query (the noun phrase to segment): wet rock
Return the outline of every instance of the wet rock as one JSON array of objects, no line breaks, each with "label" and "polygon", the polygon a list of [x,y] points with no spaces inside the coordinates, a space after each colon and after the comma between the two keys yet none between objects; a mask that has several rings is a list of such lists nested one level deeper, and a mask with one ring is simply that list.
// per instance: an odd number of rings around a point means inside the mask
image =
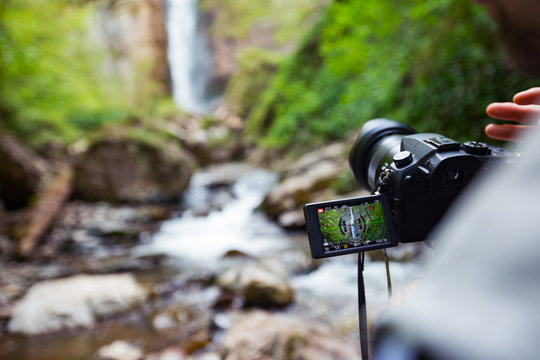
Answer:
[{"label": "wet rock", "polygon": [[230,249],[232,250],[228,250],[223,256],[223,258],[246,258],[248,259],[253,258],[252,256],[242,251],[234,249]]},{"label": "wet rock", "polygon": [[284,172],[287,176],[293,176],[300,175],[306,171],[314,167],[319,163],[327,161],[335,162],[343,166],[348,166],[347,162],[348,158],[349,145],[347,141],[344,143],[336,143],[325,146],[312,151],[305,154],[292,163],[286,164],[283,166]]},{"label": "wet rock", "polygon": [[286,229],[297,229],[304,228],[305,222],[304,216],[302,210],[298,209],[284,212],[279,215],[277,219],[278,224],[282,227]]},{"label": "wet rock", "polygon": [[221,351],[222,359],[227,360],[249,360],[253,359],[264,360],[292,359],[293,360],[360,359],[359,349],[358,345],[338,337],[332,330],[323,325],[310,323],[298,317],[287,315],[279,315],[262,312],[256,312],[247,316],[236,324],[229,330],[224,335]]},{"label": "wet rock", "polygon": [[138,347],[125,341],[118,340],[108,345],[101,347],[97,352],[94,358],[96,360],[139,360],[143,358],[143,351]]},{"label": "wet rock", "polygon": [[96,258],[88,257],[84,257],[80,261],[74,262],[74,265],[84,273],[99,274],[111,274],[125,272],[139,273],[146,270],[149,270],[158,268],[164,260],[165,256],[159,255],[147,256],[135,258],[131,258],[127,255],[127,251],[116,250],[122,254],[118,255],[113,255],[101,256]]},{"label": "wet rock", "polygon": [[199,360],[222,360],[222,358],[219,353],[215,352],[211,352],[209,353],[203,354],[199,356],[194,358],[194,359]]},{"label": "wet rock", "polygon": [[279,167],[282,171],[281,181],[266,197],[260,207],[267,215],[275,220],[284,228],[293,230],[302,228],[305,224],[302,208],[305,203],[366,195],[370,194],[358,186],[355,182],[350,172],[348,162],[348,152],[350,148],[347,142],[329,145],[308,153],[293,162],[285,160]]},{"label": "wet rock", "polygon": [[[234,302],[237,298],[234,292],[227,290],[222,290],[212,305],[212,308],[215,309],[220,310],[224,310],[231,307],[235,307]],[[214,325],[218,327],[222,327],[217,322],[215,318],[214,320]]]},{"label": "wet rock", "polygon": [[[205,216],[214,211],[219,211],[223,209],[235,199],[235,183],[243,176],[255,171],[253,167],[248,164],[237,162],[223,164],[211,165],[197,171],[192,178],[190,184],[183,197],[183,205],[190,214],[196,216]],[[269,174],[268,177],[273,176]]]},{"label": "wet rock", "polygon": [[281,181],[266,197],[261,207],[266,214],[275,219],[281,218],[280,220],[285,226],[298,227],[302,225],[303,221],[299,211],[305,203],[320,200],[321,194],[328,193],[330,185],[338,179],[343,172],[347,170],[347,148],[344,144],[336,143],[316,150],[304,155],[294,162],[282,164],[283,173]]},{"label": "wet rock", "polygon": [[170,201],[176,199],[183,193],[189,182],[195,165],[190,154],[175,142],[155,134],[143,133],[144,129],[133,130],[134,134],[126,129],[112,129],[99,140],[96,140],[80,158],[75,167],[74,182],[74,191],[77,196],[90,201],[125,202],[136,203],[156,201]]},{"label": "wet rock", "polygon": [[[275,255],[264,258],[260,260],[264,267],[284,278],[290,278],[298,274],[308,273],[314,269],[314,262],[309,254],[305,251],[288,250],[282,251],[279,255]],[[308,239],[303,239],[305,243]]]},{"label": "wet rock", "polygon": [[179,303],[176,303],[151,315],[150,320],[152,326],[162,339],[170,339],[187,352],[191,353],[207,345],[211,340],[210,330],[211,320],[208,313],[195,305]]},{"label": "wet rock", "polygon": [[[54,226],[45,236],[40,246],[36,251],[38,257],[45,258],[53,258],[58,259],[59,256],[76,257],[91,264],[96,255],[102,256],[124,256],[132,247],[149,240],[150,234],[157,230],[161,221],[171,216],[172,205],[140,204],[113,205],[103,202],[97,203],[78,201],[68,202],[55,221]],[[81,268],[75,264],[79,271],[96,273],[94,269]],[[101,274],[109,271],[96,271]],[[123,268],[119,267],[116,272]],[[124,270],[129,268],[124,266]]]},{"label": "wet rock", "polygon": [[28,288],[37,281],[53,278],[61,277],[65,277],[73,274],[73,269],[63,264],[56,262],[49,264],[26,262],[6,262],[0,261],[0,312],[7,314],[7,308],[11,314],[13,305],[17,299],[22,298]]},{"label": "wet rock", "polygon": [[261,264],[247,264],[235,266],[229,269],[218,279],[218,283],[221,288],[231,291],[245,299],[246,306],[259,306],[265,308],[284,307],[290,304],[294,298],[294,291],[286,279],[282,274],[277,274]]},{"label": "wet rock", "polygon": [[198,163],[202,165],[217,164],[232,161],[240,157],[243,149],[239,140],[239,133],[228,127],[218,123],[214,123],[205,128],[197,127],[188,132],[188,136],[185,140],[184,144],[196,158]]},{"label": "wet rock", "polygon": [[137,283],[132,275],[127,274],[97,276],[79,275],[63,279],[39,282],[31,287],[20,301],[16,303],[13,309],[13,316],[7,327],[10,332],[32,335],[79,327],[90,327],[100,318],[112,315],[129,309],[142,303],[147,295],[146,291]]},{"label": "wet rock", "polygon": [[149,204],[135,205],[113,205],[105,203],[91,203],[80,201],[74,201],[67,204],[61,214],[57,224],[58,225],[75,228],[99,229],[103,228],[103,232],[113,224],[117,227],[127,227],[129,223],[132,229],[135,224],[150,223],[166,219],[170,217],[171,210],[166,206]]},{"label": "wet rock", "polygon": [[255,169],[253,167],[245,163],[239,162],[231,162],[233,163],[220,164],[216,164],[206,167],[198,172],[198,184],[212,189],[220,187],[230,187],[237,181],[239,177]]},{"label": "wet rock", "polygon": [[332,182],[337,178],[342,171],[343,167],[332,161],[324,161],[316,164],[304,173],[287,177],[276,187],[271,191],[265,199],[262,207],[267,214],[273,218],[277,218],[282,213],[298,209],[304,204],[309,202],[314,196],[327,189]]},{"label": "wet rock", "polygon": [[185,352],[178,348],[174,347],[170,347],[158,353],[153,353],[146,356],[145,355],[145,360],[182,360],[187,359]]}]

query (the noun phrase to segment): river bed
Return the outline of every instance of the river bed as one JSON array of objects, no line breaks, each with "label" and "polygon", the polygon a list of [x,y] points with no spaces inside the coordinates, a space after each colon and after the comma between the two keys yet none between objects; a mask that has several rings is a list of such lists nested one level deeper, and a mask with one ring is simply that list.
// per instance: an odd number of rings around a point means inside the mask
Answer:
[{"label": "river bed", "polygon": [[[257,207],[278,180],[277,174],[244,164],[237,163],[203,169],[193,176],[190,186],[172,218],[162,222],[157,231],[140,235],[136,243],[114,249],[115,256],[120,256],[126,264],[140,264],[140,259],[154,259],[154,266],[132,267],[139,282],[152,289],[153,297],[142,309],[107,321],[95,328],[33,337],[6,335],[0,340],[0,357],[4,359],[90,359],[100,347],[118,339],[132,341],[151,351],[168,346],[172,343],[182,343],[184,347],[197,346],[204,352],[219,347],[220,336],[243,314],[244,308],[232,298],[225,308],[215,307],[223,295],[214,279],[233,266],[248,263],[260,263],[286,276],[295,293],[294,302],[285,308],[271,311],[294,314],[306,319],[332,326],[338,334],[357,342],[358,335],[357,304],[357,255],[314,261],[310,259],[307,237],[303,231],[287,232],[258,212]],[[364,272],[369,315],[373,317],[386,306],[388,298],[384,262],[367,260]],[[168,325],[167,309],[184,309],[188,317],[211,323],[213,328],[204,341],[194,345],[184,338],[193,336]],[[391,262],[391,270],[394,292],[398,292],[418,275],[418,266],[412,262]],[[90,256],[105,258],[112,253],[96,245]]]}]

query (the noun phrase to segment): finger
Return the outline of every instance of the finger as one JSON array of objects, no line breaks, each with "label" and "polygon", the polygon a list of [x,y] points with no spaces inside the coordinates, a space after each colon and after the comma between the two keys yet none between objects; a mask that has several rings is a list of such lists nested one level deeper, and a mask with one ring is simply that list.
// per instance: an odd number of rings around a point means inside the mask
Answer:
[{"label": "finger", "polygon": [[493,103],[489,105],[486,109],[487,114],[491,117],[496,119],[513,121],[525,123],[537,123],[540,116],[540,105],[519,105],[509,102],[504,103]]},{"label": "finger", "polygon": [[529,89],[516,94],[513,99],[513,101],[517,104],[521,105],[540,104],[540,87],[535,87],[530,89]]},{"label": "finger", "polygon": [[517,141],[521,140],[524,134],[534,128],[534,126],[518,125],[506,124],[490,124],[486,126],[485,131],[486,135],[494,139],[508,141]]}]

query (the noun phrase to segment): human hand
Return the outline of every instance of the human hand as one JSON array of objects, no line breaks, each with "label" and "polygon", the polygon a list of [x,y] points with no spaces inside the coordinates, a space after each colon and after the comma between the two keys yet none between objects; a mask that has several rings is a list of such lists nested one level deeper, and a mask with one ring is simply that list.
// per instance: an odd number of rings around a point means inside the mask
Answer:
[{"label": "human hand", "polygon": [[519,141],[524,133],[536,127],[540,122],[540,87],[535,87],[519,93],[514,96],[513,102],[497,103],[490,104],[486,109],[487,114],[494,119],[507,120],[520,123],[523,125],[511,124],[489,124],[485,129],[486,134],[493,139]]}]

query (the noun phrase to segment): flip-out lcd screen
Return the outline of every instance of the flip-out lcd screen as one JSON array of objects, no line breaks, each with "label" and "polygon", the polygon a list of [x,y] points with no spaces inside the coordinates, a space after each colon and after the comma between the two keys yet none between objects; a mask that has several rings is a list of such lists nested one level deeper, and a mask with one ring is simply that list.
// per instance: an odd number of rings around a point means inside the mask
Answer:
[{"label": "flip-out lcd screen", "polygon": [[310,204],[305,205],[304,210],[313,258],[325,257],[388,247],[396,245],[395,235],[393,230],[391,214],[384,196],[380,195],[374,195],[365,197]]}]

